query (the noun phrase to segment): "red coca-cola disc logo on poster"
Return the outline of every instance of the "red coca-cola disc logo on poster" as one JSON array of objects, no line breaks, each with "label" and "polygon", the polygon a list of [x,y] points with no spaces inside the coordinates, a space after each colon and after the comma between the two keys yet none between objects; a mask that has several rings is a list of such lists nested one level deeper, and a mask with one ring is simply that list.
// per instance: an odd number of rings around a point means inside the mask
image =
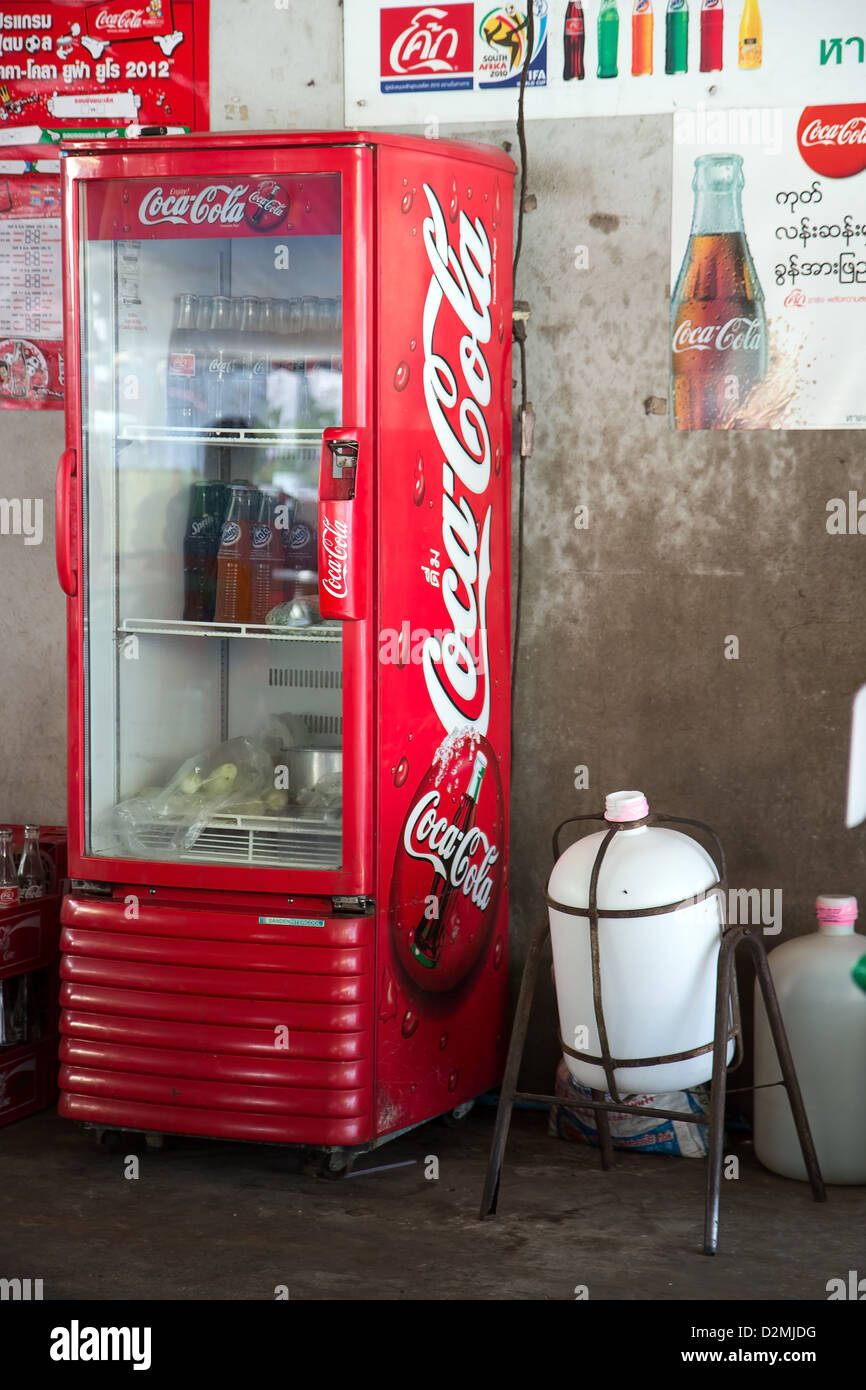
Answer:
[{"label": "red coca-cola disc logo on poster", "polygon": [[418,785],[403,824],[395,862],[389,915],[395,955],[411,981],[425,991],[442,992],[455,988],[475,965],[488,940],[496,912],[503,872],[504,816],[502,787],[496,756],[487,738],[467,732],[449,736],[437,751],[433,765]]},{"label": "red coca-cola disc logo on poster", "polygon": [[259,183],[247,196],[244,221],[250,229],[260,232],[271,231],[282,224],[288,215],[290,199],[287,190],[275,181],[268,179]]},{"label": "red coca-cola disc logo on poster", "polygon": [[866,105],[840,105],[806,107],[800,118],[797,133],[798,146],[802,157],[811,170],[823,176],[834,178],[850,177],[866,169]]},{"label": "red coca-cola disc logo on poster", "polygon": [[0,396],[24,402],[44,395],[49,385],[49,375],[45,356],[38,346],[28,339],[0,339]]}]

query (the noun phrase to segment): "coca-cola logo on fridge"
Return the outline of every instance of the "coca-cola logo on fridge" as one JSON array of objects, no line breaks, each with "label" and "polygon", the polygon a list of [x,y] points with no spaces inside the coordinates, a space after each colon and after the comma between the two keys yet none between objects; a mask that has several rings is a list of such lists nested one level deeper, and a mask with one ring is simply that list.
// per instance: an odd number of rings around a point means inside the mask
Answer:
[{"label": "coca-cola logo on fridge", "polygon": [[260,183],[248,193],[245,215],[246,224],[250,229],[260,232],[270,232],[283,223],[288,215],[290,200],[287,190],[277,182],[269,179]]},{"label": "coca-cola logo on fridge", "polygon": [[487,734],[491,699],[487,619],[494,509],[489,497],[492,472],[501,465],[501,454],[491,448],[488,414],[493,382],[484,349],[491,341],[492,255],[484,220],[458,211],[455,185],[447,217],[432,187],[422,186],[431,213],[423,221],[423,240],[431,272],[422,318],[424,404],[441,453],[441,475],[430,479],[431,489],[441,481],[441,543],[448,562],[441,576],[444,633],[426,639],[422,653],[423,676],[433,710],[447,734],[466,728]]},{"label": "coca-cola logo on fridge", "polygon": [[321,583],[324,590],[337,600],[348,596],[348,570],[350,555],[348,526],[343,520],[324,517],[322,523],[322,548],[327,568],[321,573]]},{"label": "coca-cola logo on fridge", "polygon": [[[422,990],[437,993],[454,989],[473,970],[488,945],[502,884],[504,833],[503,795],[497,759],[488,739],[467,731],[445,738],[412,797],[400,835],[394,869],[389,917],[395,954],[408,978]],[[502,961],[502,942],[493,945],[494,966]]]},{"label": "coca-cola logo on fridge", "polygon": [[195,189],[186,185],[175,186],[159,184],[150,187],[141,199],[138,210],[139,222],[145,226],[168,224],[179,226],[197,226],[208,225],[235,226],[244,220],[246,208],[245,197],[249,190],[249,184],[213,184]]},{"label": "coca-cola logo on fridge", "polygon": [[804,110],[799,120],[797,134],[798,146],[802,157],[811,170],[823,176],[833,178],[851,177],[866,168],[866,105],[811,106]]},{"label": "coca-cola logo on fridge", "polygon": [[171,0],[150,0],[148,4],[130,5],[122,0],[105,0],[105,2],[85,7],[85,19],[86,31],[89,36],[112,42],[171,34],[174,29]]}]

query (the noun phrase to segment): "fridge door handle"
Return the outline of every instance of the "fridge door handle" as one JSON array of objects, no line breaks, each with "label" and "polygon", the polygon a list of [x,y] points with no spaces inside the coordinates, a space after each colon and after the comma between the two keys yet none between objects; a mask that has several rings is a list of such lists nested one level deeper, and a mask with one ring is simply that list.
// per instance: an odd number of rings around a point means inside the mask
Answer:
[{"label": "fridge door handle", "polygon": [[369,431],[361,428],[342,426],[323,430],[320,470],[318,516],[318,560],[320,613],[323,620],[360,619],[364,614],[365,559],[355,520],[355,498],[358,468],[370,467]]},{"label": "fridge door handle", "polygon": [[67,596],[74,597],[77,593],[77,575],[73,558],[75,546],[75,525],[73,491],[76,473],[77,457],[74,449],[66,449],[60,458],[57,471],[55,501],[55,542],[56,566],[60,587]]}]

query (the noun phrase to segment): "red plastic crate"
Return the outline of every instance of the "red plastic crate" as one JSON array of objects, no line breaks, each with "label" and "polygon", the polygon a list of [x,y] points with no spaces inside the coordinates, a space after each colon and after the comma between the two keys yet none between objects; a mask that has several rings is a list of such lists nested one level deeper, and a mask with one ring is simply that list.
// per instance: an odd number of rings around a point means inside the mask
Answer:
[{"label": "red plastic crate", "polygon": [[56,1035],[8,1048],[0,1048],[0,1128],[53,1105],[57,1096],[57,1061],[58,1039]]},{"label": "red plastic crate", "polygon": [[54,894],[43,898],[20,904],[16,908],[0,910],[0,978],[36,971],[57,963],[59,956],[60,913],[61,897]]}]

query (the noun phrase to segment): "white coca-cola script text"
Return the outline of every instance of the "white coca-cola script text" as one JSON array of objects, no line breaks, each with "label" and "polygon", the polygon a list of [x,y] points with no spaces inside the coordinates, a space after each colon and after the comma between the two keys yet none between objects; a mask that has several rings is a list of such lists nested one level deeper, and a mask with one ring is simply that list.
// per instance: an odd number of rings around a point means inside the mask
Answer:
[{"label": "white coca-cola script text", "polygon": [[818,118],[809,123],[802,132],[801,142],[804,147],[819,145],[839,145],[866,144],[866,116],[856,116],[841,124],[834,123],[822,124]]},{"label": "white coca-cola script text", "polygon": [[[486,734],[490,715],[490,691],[487,622],[487,599],[490,576],[492,506],[486,507],[480,527],[470,498],[481,498],[488,488],[491,471],[491,446],[485,411],[491,400],[491,375],[482,349],[491,337],[492,256],[488,237],[480,217],[471,222],[464,212],[459,213],[459,249],[450,246],[446,218],[434,191],[426,183],[423,188],[431,211],[423,224],[423,237],[432,272],[424,306],[422,328],[424,354],[423,383],[427,412],[442,454],[442,540],[450,565],[442,574],[441,592],[452,628],[441,642],[432,637],[424,644],[423,663],[425,682],[435,712],[448,734],[468,727]],[[465,392],[462,396],[454,366],[435,349],[437,319],[445,298],[465,329],[457,350]],[[482,708],[472,718],[466,707],[477,701],[479,677],[483,682]]]},{"label": "white coca-cola script text", "polygon": [[735,317],[723,324],[695,325],[688,319],[683,320],[674,333],[672,345],[674,354],[692,350],[705,351],[709,350],[726,351],[735,350],[756,351],[760,349],[762,341],[762,328],[760,320],[743,317]]},{"label": "white coca-cola script text", "polygon": [[185,191],[166,195],[162,185],[153,186],[145,195],[139,207],[139,221],[146,226],[167,222],[176,225],[193,225],[210,224],[237,225],[243,220],[245,209],[245,196],[249,190],[249,184],[227,185],[208,185],[196,193]]},{"label": "white coca-cola script text", "polygon": [[348,581],[349,545],[347,524],[343,521],[323,517],[321,533],[323,552],[327,559],[327,568],[321,579],[322,587],[334,598],[346,598],[348,593]]},{"label": "white coca-cola script text", "polygon": [[[493,882],[489,871],[499,858],[499,850],[477,826],[463,832],[445,816],[439,816],[440,792],[434,789],[418,800],[406,822],[403,835],[404,848],[410,857],[429,862],[437,874],[457,888],[482,911],[488,906],[493,889]],[[472,862],[477,851],[484,851],[480,862]]]}]

